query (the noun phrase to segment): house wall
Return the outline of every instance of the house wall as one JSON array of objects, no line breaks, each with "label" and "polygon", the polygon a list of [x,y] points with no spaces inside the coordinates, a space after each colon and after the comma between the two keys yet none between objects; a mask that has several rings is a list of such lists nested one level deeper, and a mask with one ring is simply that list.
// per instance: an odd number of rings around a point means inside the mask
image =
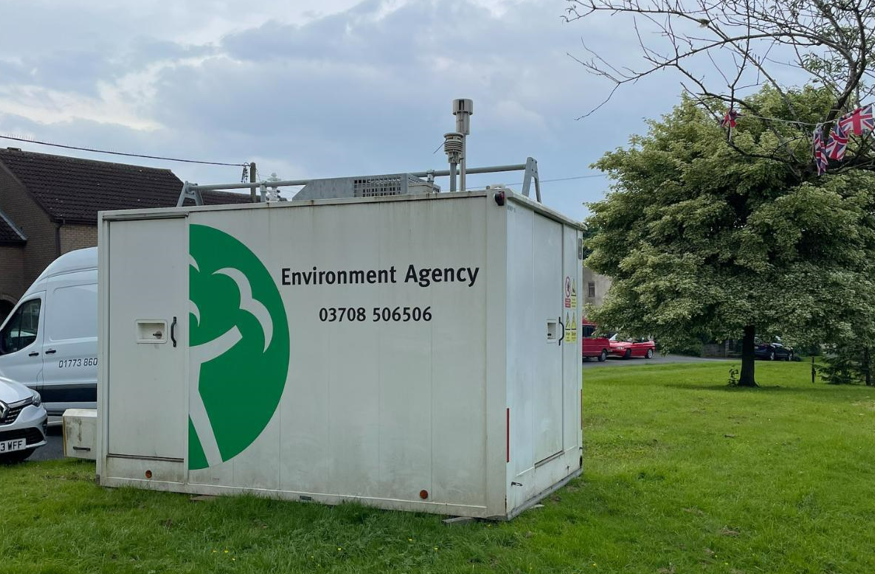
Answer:
[{"label": "house wall", "polygon": [[[611,280],[608,276],[601,275],[584,266],[583,271],[583,280],[582,293],[584,303],[597,307],[601,306],[608,291],[611,285]],[[593,286],[595,291],[594,297],[590,295],[590,287]]]},{"label": "house wall", "polygon": [[84,248],[97,246],[97,227],[90,225],[63,225],[60,229],[61,254],[75,250]]},{"label": "house wall", "polygon": [[0,245],[0,322],[1,324],[27,286],[23,284],[23,264],[24,246],[12,245]]},{"label": "house wall", "polygon": [[56,233],[56,226],[15,177],[0,162],[0,207],[21,230],[27,237],[27,243],[21,250],[20,261],[7,247],[0,251],[0,269],[7,265],[11,269],[21,269],[17,278],[12,280],[18,285],[10,295],[16,299],[21,296],[26,289],[58,255],[58,249]]}]

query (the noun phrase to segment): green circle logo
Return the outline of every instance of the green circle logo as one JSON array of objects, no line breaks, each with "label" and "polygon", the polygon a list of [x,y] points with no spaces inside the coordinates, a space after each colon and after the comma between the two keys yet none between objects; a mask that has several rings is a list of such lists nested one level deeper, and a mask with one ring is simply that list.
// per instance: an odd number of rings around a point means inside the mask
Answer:
[{"label": "green circle logo", "polygon": [[278,289],[266,268],[254,253],[234,237],[211,227],[191,224],[189,228],[190,240],[190,287],[189,342],[190,366],[189,469],[204,469],[229,460],[240,453],[255,441],[270,421],[280,402],[288,372],[290,349],[287,317]]}]

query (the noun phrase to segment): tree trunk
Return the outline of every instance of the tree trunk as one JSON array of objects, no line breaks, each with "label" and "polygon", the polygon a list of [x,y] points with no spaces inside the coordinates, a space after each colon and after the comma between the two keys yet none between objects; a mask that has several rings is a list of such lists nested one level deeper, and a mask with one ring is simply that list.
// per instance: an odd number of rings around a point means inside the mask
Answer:
[{"label": "tree trunk", "polygon": [[756,387],[758,386],[755,380],[755,326],[749,325],[744,328],[742,344],[742,362],[739,382],[737,386],[748,387]]}]

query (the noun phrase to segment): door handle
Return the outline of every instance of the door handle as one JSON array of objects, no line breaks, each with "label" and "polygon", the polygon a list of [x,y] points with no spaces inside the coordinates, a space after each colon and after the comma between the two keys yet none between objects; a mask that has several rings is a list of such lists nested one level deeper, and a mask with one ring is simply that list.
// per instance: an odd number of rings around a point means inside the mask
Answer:
[{"label": "door handle", "polygon": [[32,357],[40,356],[39,355],[39,353],[37,352],[32,352],[27,356]]},{"label": "door handle", "polygon": [[51,354],[55,354],[57,351],[54,349],[49,349],[45,351],[46,356],[47,355]]},{"label": "door handle", "polygon": [[558,341],[559,346],[561,347],[562,341],[564,340],[565,334],[565,326],[563,323],[560,315],[558,319],[559,324],[562,328],[562,333]]},{"label": "door handle", "polygon": [[177,346],[177,342],[175,334],[175,331],[177,323],[177,318],[178,317],[174,316],[172,321],[170,335],[173,346],[175,349]]}]

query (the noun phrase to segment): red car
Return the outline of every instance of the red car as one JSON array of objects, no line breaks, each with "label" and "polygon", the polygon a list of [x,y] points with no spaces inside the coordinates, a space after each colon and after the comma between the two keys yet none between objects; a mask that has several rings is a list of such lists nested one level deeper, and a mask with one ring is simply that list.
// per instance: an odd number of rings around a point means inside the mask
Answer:
[{"label": "red car", "polygon": [[653,356],[655,351],[655,344],[653,340],[646,338],[641,338],[624,341],[617,341],[615,336],[610,339],[610,355],[616,357],[627,359],[634,357],[642,357],[650,360]]},{"label": "red car", "polygon": [[585,320],[582,323],[582,352],[583,360],[596,357],[601,362],[605,361],[610,354],[611,344],[608,338],[601,336],[598,337],[594,336],[596,329],[596,325]]}]

